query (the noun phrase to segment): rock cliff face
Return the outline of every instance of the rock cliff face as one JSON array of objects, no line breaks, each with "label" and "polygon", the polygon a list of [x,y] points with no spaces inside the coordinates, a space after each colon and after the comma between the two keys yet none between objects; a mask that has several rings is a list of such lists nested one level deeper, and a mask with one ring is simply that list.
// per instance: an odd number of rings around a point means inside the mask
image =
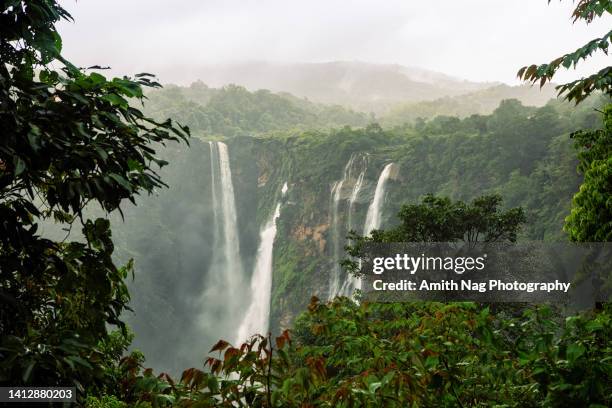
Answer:
[{"label": "rock cliff face", "polygon": [[[383,167],[389,160],[383,153],[360,151],[350,144],[342,149],[330,139],[314,146],[299,139],[283,139],[234,138],[227,141],[235,176],[236,199],[240,220],[246,227],[241,235],[241,240],[248,241],[252,239],[253,219],[261,224],[272,212],[283,183],[288,181],[288,191],[277,222],[278,230],[274,246],[273,261],[273,282],[271,308],[271,329],[275,331],[289,326],[296,315],[304,309],[313,294],[325,300],[329,294],[331,274],[337,268],[336,263],[343,258],[343,249],[350,226],[358,232],[362,232],[366,213],[373,196],[377,180]],[[334,186],[345,177],[337,198],[337,217],[333,216],[330,202],[334,200]],[[400,166],[394,164],[390,179],[390,185],[400,184]],[[342,174],[350,161],[361,162],[350,167],[350,174]],[[365,157],[367,153],[367,160],[353,160],[358,155]],[[240,243],[247,248],[252,248],[255,243]],[[346,279],[345,273],[340,270],[340,282]],[[334,254],[334,247],[340,248],[340,254]],[[357,182],[361,187],[355,189]]]},{"label": "rock cliff face", "polygon": [[[391,163],[381,206],[379,228],[391,227],[402,203],[417,202],[421,196],[428,193],[446,194],[458,199],[470,200],[481,194],[497,192],[504,196],[504,180],[511,186],[513,169],[495,175],[489,174],[479,166],[467,167],[463,164],[466,158],[454,152],[454,140],[449,137],[434,141],[418,138],[395,140],[377,135],[374,128],[374,134],[365,132],[348,137],[340,132],[323,136],[314,134],[311,140],[301,137],[278,139],[238,138],[227,141],[232,157],[232,163],[238,167],[250,162],[248,171],[236,170],[237,185],[248,186],[249,192],[236,200],[248,200],[239,204],[249,215],[244,217],[248,226],[255,218],[260,226],[273,211],[282,183],[288,181],[288,192],[277,221],[278,231],[274,245],[270,327],[275,331],[288,327],[296,316],[304,310],[312,295],[327,300],[336,272],[341,286],[348,276],[336,264],[344,258],[345,238],[351,228],[362,235],[367,212],[374,198],[377,183],[385,165]],[[561,218],[555,226],[542,227],[546,219],[554,215],[531,211],[530,227],[524,231],[524,238],[538,239],[543,227],[549,237],[560,236]],[[447,174],[440,174],[436,167],[442,155],[452,155],[455,162]],[[544,154],[534,160],[533,166],[543,172],[552,158]],[[579,182],[569,161],[562,170],[570,184]],[[543,196],[546,205],[559,208],[559,196]],[[562,200],[570,203],[572,186]],[[509,203],[528,207],[533,204],[525,201]],[[479,148],[486,152],[489,147],[484,143]],[[253,235],[246,234],[240,239],[249,240]],[[449,185],[455,186],[449,193]],[[257,214],[251,212],[256,206]]]}]

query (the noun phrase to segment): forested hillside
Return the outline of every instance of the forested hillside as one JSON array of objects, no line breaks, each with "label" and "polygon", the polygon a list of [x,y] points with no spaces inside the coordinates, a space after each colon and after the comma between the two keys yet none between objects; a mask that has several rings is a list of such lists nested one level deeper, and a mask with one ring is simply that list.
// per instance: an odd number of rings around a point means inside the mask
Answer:
[{"label": "forested hillside", "polygon": [[400,126],[418,120],[430,119],[439,116],[454,116],[462,118],[475,114],[491,114],[503,99],[517,99],[527,106],[542,106],[556,96],[552,86],[547,86],[541,89],[527,85],[517,86],[498,85],[456,96],[435,99],[435,93],[423,94],[421,102],[405,103],[391,103],[377,114],[359,112],[343,106],[315,103],[305,98],[299,98],[288,92],[274,93],[265,89],[252,92],[241,86],[231,84],[221,88],[211,88],[199,80],[186,87],[171,85],[149,93],[146,108],[148,113],[157,118],[172,117],[179,119],[193,130],[194,134],[225,137],[240,136],[250,136],[278,131],[325,129],[344,126],[361,127],[376,121],[385,127]]},{"label": "forested hillside", "polygon": [[210,88],[201,82],[197,82],[188,87],[168,86],[161,90],[156,90],[148,94],[147,112],[157,118],[173,117],[189,126],[196,135],[221,136],[225,137],[240,136],[248,136],[281,130],[291,130],[322,129],[347,125],[352,126],[363,126],[367,124],[371,116],[338,106],[319,105],[287,94],[275,94],[265,90],[250,92],[240,86],[230,85],[220,89]]},{"label": "forested hillside", "polygon": [[334,61],[323,63],[297,63],[289,64],[258,62],[213,66],[191,67],[192,71],[205,82],[215,87],[221,87],[233,83],[242,85],[252,91],[259,89],[269,89],[275,92],[288,92],[301,98],[307,98],[318,103],[333,104],[340,104],[360,111],[382,113],[397,103],[409,101],[416,102],[463,94],[497,85],[493,83],[483,83],[466,81],[436,72],[418,68],[387,64],[373,64],[356,61]]},{"label": "forested hillside", "polygon": [[[365,127],[315,131],[277,131],[270,134],[226,138],[233,179],[245,288],[253,270],[259,241],[258,230],[273,211],[283,183],[288,183],[287,199],[281,208],[274,248],[272,294],[270,323],[274,331],[290,326],[294,318],[306,305],[311,294],[328,297],[330,275],[342,254],[334,253],[338,244],[341,249],[350,227],[360,233],[382,169],[388,163],[395,163],[396,169],[389,180],[382,208],[381,228],[392,226],[401,204],[417,202],[423,195],[431,193],[467,201],[486,193],[500,193],[506,207],[523,206],[528,217],[519,239],[567,240],[561,228],[581,179],[576,170],[577,160],[568,134],[580,128],[601,127],[600,115],[594,109],[604,103],[603,97],[594,97],[577,109],[565,102],[552,102],[541,108],[527,107],[515,100],[503,101],[491,115],[475,115],[462,119],[448,116],[386,130],[373,123]],[[171,164],[163,174],[171,188],[158,196],[139,201],[137,207],[126,209],[126,222],[115,222],[115,236],[122,254],[136,258],[137,284],[131,285],[135,315],[126,315],[136,333],[135,346],[145,351],[152,365],[176,370],[199,355],[218,337],[232,338],[232,328],[238,324],[223,308],[201,307],[202,303],[212,305],[217,297],[206,298],[202,294],[211,283],[212,232],[213,206],[211,199],[211,153],[205,135],[192,139],[190,148],[166,151]],[[156,340],[154,334],[160,330],[171,333],[181,355],[162,352],[167,339]],[[219,322],[205,330],[202,326],[179,316],[197,316],[198,321]],[[334,184],[344,178],[344,184],[334,204]],[[364,175],[359,193],[350,201],[360,173]],[[350,176],[343,175],[350,160]],[[193,338],[200,339],[195,347]]]},{"label": "forested hillside", "polygon": [[502,100],[509,99],[517,99],[527,106],[543,106],[552,99],[556,99],[556,92],[553,86],[549,85],[541,88],[528,85],[515,86],[513,87],[502,84],[477,91],[453,97],[446,97],[433,100],[409,103],[401,103],[394,106],[381,117],[380,122],[385,126],[401,125],[407,122],[412,122],[418,119],[429,119],[438,116],[456,116],[462,118],[475,114],[490,114],[497,108]]}]

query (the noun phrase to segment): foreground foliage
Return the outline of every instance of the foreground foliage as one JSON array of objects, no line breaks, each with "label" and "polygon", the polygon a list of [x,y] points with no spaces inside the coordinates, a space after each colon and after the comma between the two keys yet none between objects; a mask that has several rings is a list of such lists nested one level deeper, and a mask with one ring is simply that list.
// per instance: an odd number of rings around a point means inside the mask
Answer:
[{"label": "foreground foliage", "polygon": [[578,156],[579,162],[578,170],[585,176],[579,191],[573,198],[571,214],[566,218],[565,229],[572,240],[580,242],[612,242],[612,104],[608,104],[604,109],[603,116],[603,128],[596,130],[586,130],[575,132],[572,136],[575,141],[575,145],[579,152]]},{"label": "foreground foliage", "polygon": [[[599,37],[595,38],[576,50],[559,57],[547,64],[525,66],[518,71],[519,78],[532,83],[539,83],[541,87],[547,82],[551,81],[560,68],[568,69],[576,66],[582,60],[586,60],[598,51],[603,51],[607,56],[610,43],[612,43],[612,30]],[[556,86],[560,96],[564,95],[566,99],[579,103],[593,93],[599,91],[609,95],[612,93],[612,66],[608,66],[589,76]],[[612,13],[612,0],[579,0],[572,14],[573,22],[581,20],[589,24],[596,18],[609,17]]]},{"label": "foreground foliage", "polygon": [[[526,310],[516,318],[473,303],[451,303],[357,304],[346,298],[338,298],[327,305],[313,298],[308,310],[298,318],[293,335],[286,331],[273,342],[270,337],[254,336],[250,341],[235,347],[221,340],[210,351],[216,354],[205,362],[206,370],[190,368],[177,381],[164,374],[156,376],[149,370],[142,370],[141,361],[133,357],[124,358],[120,364],[126,375],[120,395],[106,399],[132,406],[231,407],[462,407],[487,406],[519,407],[562,406],[604,407],[612,404],[612,322],[609,308],[598,313],[590,312],[562,319],[547,307]],[[89,407],[115,406],[98,399],[90,399]]]},{"label": "foreground foliage", "polygon": [[[55,29],[55,23],[61,19],[69,20],[71,16],[54,1],[0,1],[0,158],[0,385],[74,385],[82,393],[86,388],[106,381],[108,356],[98,345],[108,339],[107,328],[110,324],[123,327],[120,317],[130,298],[124,281],[132,268],[131,263],[122,268],[114,264],[110,224],[106,218],[87,219],[82,212],[87,204],[98,204],[107,214],[118,209],[122,201],[164,185],[154,168],[166,164],[157,158],[152,145],[186,138],[189,130],[175,126],[169,121],[157,122],[128,104],[128,100],[143,101],[143,87],[159,87],[147,74],[108,80],[101,74],[77,68],[61,56],[61,38]],[[63,239],[53,240],[43,236],[38,226],[45,220],[56,220],[68,228]],[[70,241],[72,225],[80,225],[83,239]]]}]

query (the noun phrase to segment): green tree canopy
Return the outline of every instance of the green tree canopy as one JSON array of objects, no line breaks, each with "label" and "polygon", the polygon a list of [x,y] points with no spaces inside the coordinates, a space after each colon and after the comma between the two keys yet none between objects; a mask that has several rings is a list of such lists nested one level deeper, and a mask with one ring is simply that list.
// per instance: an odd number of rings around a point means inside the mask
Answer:
[{"label": "green tree canopy", "polygon": [[[459,201],[453,201],[446,197],[439,197],[429,194],[422,198],[421,204],[403,204],[398,214],[399,223],[396,227],[385,230],[374,230],[369,237],[363,237],[351,231],[348,238],[352,240],[352,244],[346,247],[348,254],[354,258],[362,257],[363,245],[367,242],[451,242],[464,241],[469,243],[482,242],[515,242],[521,225],[525,223],[526,219],[523,209],[519,207],[506,210],[501,210],[502,198],[498,195],[489,195],[478,197],[470,203]],[[341,263],[351,274],[358,275],[359,264],[355,260],[347,259]]]},{"label": "green tree canopy", "polygon": [[604,125],[602,129],[580,131],[573,134],[575,145],[579,152],[578,156],[579,162],[578,170],[584,174],[584,180],[579,191],[573,198],[571,214],[566,218],[565,229],[571,240],[581,242],[607,242],[612,241],[612,103],[605,107],[603,115]]},{"label": "green tree canopy", "polygon": [[[143,102],[143,87],[159,87],[149,73],[109,80],[97,72],[78,68],[61,56],[62,41],[54,25],[61,19],[70,20],[70,16],[55,0],[25,0],[0,3],[0,159],[0,384],[66,385],[74,382],[79,388],[102,378],[104,362],[96,344],[107,336],[107,325],[122,325],[119,318],[129,298],[124,279],[131,267],[119,268],[112,261],[113,246],[109,221],[103,218],[89,220],[82,212],[88,203],[96,203],[107,212],[117,211],[124,198],[133,201],[136,195],[164,185],[152,166],[166,164],[155,155],[154,145],[188,138],[188,129],[174,125],[169,121],[158,122],[147,117],[129,101]],[[69,225],[81,224],[84,239],[78,242],[55,241],[42,237],[38,232],[40,221],[50,218]]]}]

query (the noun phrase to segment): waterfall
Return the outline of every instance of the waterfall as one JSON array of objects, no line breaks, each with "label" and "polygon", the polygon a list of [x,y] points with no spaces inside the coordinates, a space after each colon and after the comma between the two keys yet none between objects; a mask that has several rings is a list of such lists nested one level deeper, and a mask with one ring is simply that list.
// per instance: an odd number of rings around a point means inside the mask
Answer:
[{"label": "waterfall", "polygon": [[344,231],[343,226],[340,222],[340,216],[339,207],[342,196],[342,189],[347,180],[350,178],[352,166],[356,155],[352,154],[343,171],[343,175],[341,179],[333,183],[331,190],[330,211],[330,237],[332,253],[332,269],[330,277],[328,296],[330,300],[339,294],[341,269],[339,264],[342,247],[341,243],[344,242],[342,235]]},{"label": "waterfall", "polygon": [[235,288],[240,284],[243,274],[240,256],[240,250],[234,192],[227,145],[222,142],[217,142],[222,198],[222,210],[224,230],[224,253],[226,269],[225,273],[227,283],[230,288]]},{"label": "waterfall", "polygon": [[[210,154],[211,191],[210,195],[212,211],[212,255],[206,276],[205,285],[197,304],[200,314],[195,323],[205,338],[227,338],[235,335],[235,330],[237,324],[236,317],[240,315],[244,305],[243,297],[235,295],[244,291],[244,274],[241,258],[237,216],[234,192],[227,145],[221,142],[209,142]],[[203,346],[208,347],[209,343]]]},{"label": "waterfall", "polygon": [[[273,246],[277,231],[276,222],[280,215],[281,204],[280,200],[276,206],[271,218],[264,224],[260,232],[260,243],[258,249],[253,273],[251,279],[250,291],[251,293],[251,302],[242,322],[239,327],[237,335],[236,343],[239,344],[245,341],[251,336],[255,334],[259,334],[266,335],[269,328],[269,322],[270,306],[272,286],[272,276]],[[281,190],[282,197],[286,194],[288,188],[286,181]]]},{"label": "waterfall", "polygon": [[[363,186],[368,164],[368,156],[367,154],[362,157],[362,165],[361,170],[354,185],[349,198],[347,220],[347,231],[350,231],[354,229],[353,220],[354,205],[358,198]],[[356,285],[355,278],[351,276],[347,276],[344,281],[338,293],[336,294],[343,296],[350,296],[353,288]]]},{"label": "waterfall", "polygon": [[217,189],[217,185],[216,181],[217,177],[217,169],[219,165],[218,160],[216,160],[218,156],[218,151],[217,144],[209,140],[210,156],[211,187],[211,199],[213,211],[213,238],[216,242],[220,234],[219,227],[218,211]]},{"label": "waterfall", "polygon": [[384,202],[384,199],[386,183],[390,176],[393,163],[390,163],[385,166],[378,179],[373,199],[368,209],[364,226],[363,236],[367,236],[374,230],[380,227],[382,212],[382,206]]},{"label": "waterfall", "polygon": [[339,284],[340,276],[339,264],[338,266],[339,258],[340,235],[339,226],[339,207],[340,195],[344,179],[333,183],[331,191],[330,216],[331,216],[330,225],[332,252],[332,270],[330,275],[329,290],[328,298],[331,299],[337,295]]},{"label": "waterfall", "polygon": [[[380,228],[382,213],[382,208],[384,201],[386,183],[390,176],[393,163],[388,163],[383,169],[379,177],[377,182],[373,199],[368,209],[364,226],[363,235],[367,236],[374,230]],[[358,289],[361,289],[362,281],[361,279],[353,279],[353,286]]]},{"label": "waterfall", "polygon": [[213,214],[213,234],[214,248],[212,265],[216,267],[218,274],[215,278],[215,283],[219,285],[223,284],[230,288],[240,283],[243,272],[240,257],[240,249],[234,192],[227,145],[221,142],[209,142],[210,154],[211,184],[211,198]]},{"label": "waterfall", "polygon": [[[354,227],[352,218],[355,204],[363,187],[368,164],[368,154],[361,155],[352,155],[345,167],[343,173],[343,178],[332,185],[331,196],[330,214],[331,218],[330,222],[332,253],[332,272],[330,276],[329,293],[328,297],[330,300],[339,295],[348,296],[351,291],[351,285],[352,279],[348,277],[342,281],[341,277],[342,271],[340,265],[340,260],[344,253],[345,233],[353,229]],[[342,189],[347,187],[347,181],[353,183],[347,206],[346,219],[346,223],[340,223],[340,213],[339,204],[342,198]],[[359,171],[357,178],[354,178],[355,168]]]},{"label": "waterfall", "polygon": [[362,169],[354,185],[349,199],[347,227],[349,231],[353,229],[354,225],[353,224],[352,217],[354,210],[354,205],[362,189],[368,164],[368,156],[367,154],[362,157]]}]

